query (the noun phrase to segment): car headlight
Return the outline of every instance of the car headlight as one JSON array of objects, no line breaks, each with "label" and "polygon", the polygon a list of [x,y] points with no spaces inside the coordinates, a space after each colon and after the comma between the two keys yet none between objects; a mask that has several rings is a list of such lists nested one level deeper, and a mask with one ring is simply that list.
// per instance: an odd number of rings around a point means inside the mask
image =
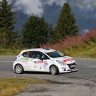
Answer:
[{"label": "car headlight", "polygon": [[66,65],[67,64],[61,61],[57,60],[55,61],[62,66]]}]

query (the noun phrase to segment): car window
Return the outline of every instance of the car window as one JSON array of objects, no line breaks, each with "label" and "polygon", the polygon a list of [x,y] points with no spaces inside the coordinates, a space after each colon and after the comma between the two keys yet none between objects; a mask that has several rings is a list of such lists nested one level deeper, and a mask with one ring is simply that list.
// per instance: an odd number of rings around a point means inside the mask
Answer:
[{"label": "car window", "polygon": [[57,51],[52,51],[54,52],[50,52],[46,53],[47,55],[53,58],[61,57],[65,57],[63,56],[65,55]]},{"label": "car window", "polygon": [[30,58],[43,59],[49,59],[48,56],[47,57],[44,53],[36,51],[32,51],[30,57]]},{"label": "car window", "polygon": [[30,51],[26,51],[28,52],[24,52],[23,55],[24,57],[28,57],[29,59],[30,55]]},{"label": "car window", "polygon": [[43,53],[41,59],[46,60],[47,59],[51,59],[49,57],[44,54]]},{"label": "car window", "polygon": [[32,51],[30,55],[30,58],[36,58],[36,52]]}]

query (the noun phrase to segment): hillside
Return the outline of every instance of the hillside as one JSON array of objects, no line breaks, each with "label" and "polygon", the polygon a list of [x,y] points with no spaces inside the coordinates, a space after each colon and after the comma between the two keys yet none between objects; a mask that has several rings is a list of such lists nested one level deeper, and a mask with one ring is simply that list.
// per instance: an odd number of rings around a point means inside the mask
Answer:
[{"label": "hillside", "polygon": [[67,38],[59,41],[57,42],[59,43],[51,44],[41,45],[41,47],[46,48],[52,48],[58,50],[62,52],[66,55],[66,54],[72,56],[77,57],[92,58],[96,58],[96,29],[94,30],[92,30],[82,35],[78,35],[74,36],[66,37]]},{"label": "hillside", "polygon": [[[96,58],[96,30],[93,30],[89,31],[89,32],[82,35],[81,35],[66,37],[66,39],[61,40],[54,44],[48,44],[50,43],[46,44],[40,46],[43,48],[50,48],[55,49],[65,54],[65,55],[69,55],[75,57],[90,58]],[[22,50],[24,49],[8,49],[0,48],[0,55],[16,55]]]},{"label": "hillside", "polygon": [[74,57],[78,57],[87,58],[96,58],[96,44],[92,45],[87,45],[86,47],[82,47],[75,49],[71,49],[67,50],[67,49],[62,52],[69,55],[70,55]]}]

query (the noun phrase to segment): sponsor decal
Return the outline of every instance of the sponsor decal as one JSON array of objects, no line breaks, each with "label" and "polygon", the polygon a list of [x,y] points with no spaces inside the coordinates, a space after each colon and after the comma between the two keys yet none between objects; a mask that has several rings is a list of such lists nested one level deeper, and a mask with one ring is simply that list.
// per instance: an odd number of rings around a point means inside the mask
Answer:
[{"label": "sponsor decal", "polygon": [[30,58],[22,57],[21,60],[26,61],[30,60],[28,59]]},{"label": "sponsor decal", "polygon": [[44,63],[44,66],[47,66],[48,64],[49,63]]},{"label": "sponsor decal", "polygon": [[71,58],[70,58],[63,60],[64,62],[73,61],[75,59]]},{"label": "sponsor decal", "polygon": [[[38,61],[34,61],[34,63],[38,66],[40,65],[40,69],[44,68],[45,69],[48,64],[47,61],[44,61],[40,60]],[[39,65],[37,65],[37,64],[38,64]]]},{"label": "sponsor decal", "polygon": [[47,64],[47,61],[44,61],[40,60],[38,61],[34,61],[34,63],[39,64]]}]

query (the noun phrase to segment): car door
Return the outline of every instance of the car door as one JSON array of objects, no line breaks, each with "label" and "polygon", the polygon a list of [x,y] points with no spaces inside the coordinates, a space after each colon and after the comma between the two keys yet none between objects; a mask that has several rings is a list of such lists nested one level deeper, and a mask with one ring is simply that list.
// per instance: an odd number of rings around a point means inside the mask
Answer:
[{"label": "car door", "polygon": [[[30,57],[31,51],[27,51],[23,53],[21,57],[21,60],[23,64],[22,64],[24,68],[25,71],[32,71],[33,69],[33,65],[34,63],[32,61]],[[31,63],[30,61],[31,60]]]},{"label": "car door", "polygon": [[38,68],[38,62],[39,60],[36,56],[36,52],[34,51],[27,51],[23,53],[23,56],[21,60],[22,60],[25,71],[38,71],[39,66]]},{"label": "car door", "polygon": [[28,71],[38,71],[38,62],[37,64],[38,59],[36,57],[36,52],[34,51],[30,51],[29,59],[27,63],[27,64]]},{"label": "car door", "polygon": [[50,60],[48,56],[47,57],[44,53],[40,52],[36,52],[36,58],[38,58],[38,62],[37,60],[38,66],[38,70],[42,72],[49,72],[46,70],[50,68],[48,68],[49,63],[49,59]]},{"label": "car door", "polygon": [[40,65],[40,70],[44,72],[49,72],[50,60],[50,59],[46,54],[42,53],[41,52],[41,57],[42,63]]},{"label": "car door", "polygon": [[44,72],[48,70],[46,70],[48,66],[48,59],[49,59],[44,53],[37,51],[33,51],[32,53],[31,51],[30,61],[29,59],[30,63],[30,67],[32,63],[33,64],[33,68],[31,68],[35,71],[39,71]]}]

